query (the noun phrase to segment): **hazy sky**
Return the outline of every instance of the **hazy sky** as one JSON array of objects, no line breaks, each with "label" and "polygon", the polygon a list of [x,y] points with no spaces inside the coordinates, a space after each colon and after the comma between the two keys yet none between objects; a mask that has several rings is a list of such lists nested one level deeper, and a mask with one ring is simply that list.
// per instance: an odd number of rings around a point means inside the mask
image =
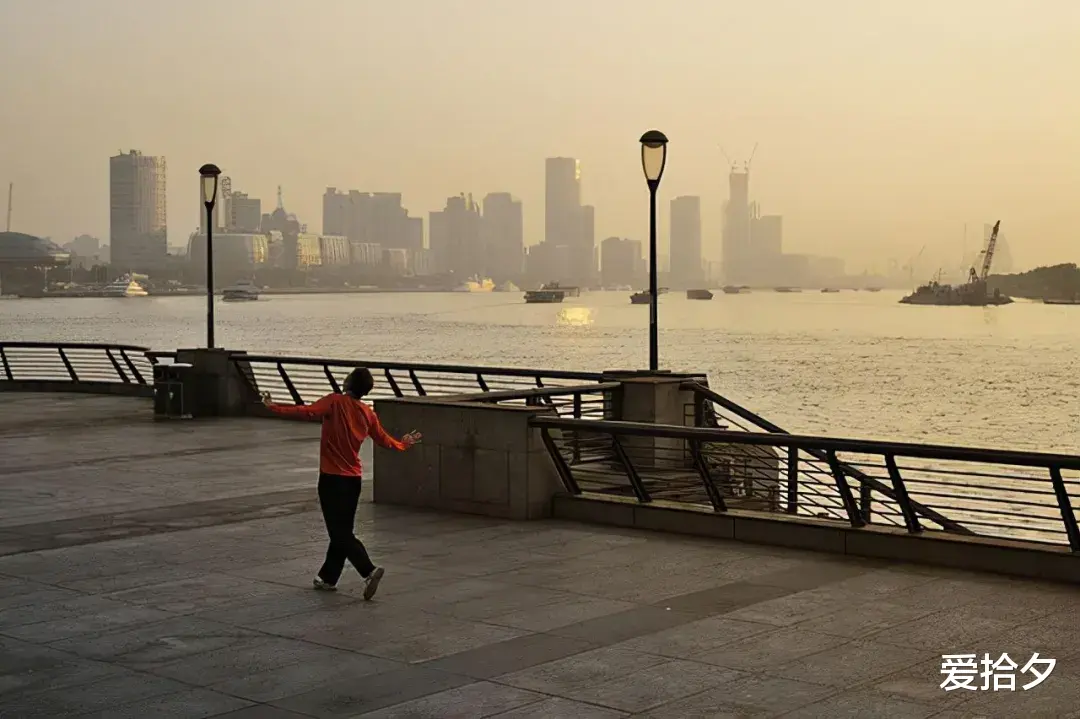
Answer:
[{"label": "hazy sky", "polygon": [[661,128],[671,139],[668,169],[661,186],[663,225],[669,198],[685,193],[703,196],[706,254],[718,256],[721,203],[727,198],[727,167],[719,146],[739,160],[760,142],[752,167],[751,193],[767,213],[784,214],[786,250],[844,255],[856,262],[910,257],[928,243],[927,255],[958,256],[964,224],[1001,219],[1018,266],[1080,259],[1080,0],[671,0],[665,4],[640,0],[318,0],[0,0],[0,183],[15,182],[14,229],[65,241],[82,232],[108,237],[108,156],[133,148],[167,157],[170,244],[182,244],[197,222],[197,167],[216,162],[239,188],[273,207],[276,185],[284,185],[286,206],[316,231],[321,226],[321,195],[327,186],[403,193],[411,213],[425,217],[453,193],[511,191],[525,202],[527,243],[543,238],[543,158],[562,154],[582,160],[584,201],[596,205],[597,236],[646,237],[648,216],[637,139],[646,128]]}]

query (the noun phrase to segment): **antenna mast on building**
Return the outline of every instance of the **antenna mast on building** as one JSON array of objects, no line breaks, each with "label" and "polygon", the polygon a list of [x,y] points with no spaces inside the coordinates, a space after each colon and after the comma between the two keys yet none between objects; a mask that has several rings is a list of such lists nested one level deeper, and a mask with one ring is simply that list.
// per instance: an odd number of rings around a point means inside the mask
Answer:
[{"label": "antenna mast on building", "polygon": [[6,219],[6,232],[10,232],[11,230],[12,207],[13,189],[13,182],[9,182],[9,188]]},{"label": "antenna mast on building", "polygon": [[277,188],[277,209],[284,209],[283,202],[282,186],[280,184]]}]

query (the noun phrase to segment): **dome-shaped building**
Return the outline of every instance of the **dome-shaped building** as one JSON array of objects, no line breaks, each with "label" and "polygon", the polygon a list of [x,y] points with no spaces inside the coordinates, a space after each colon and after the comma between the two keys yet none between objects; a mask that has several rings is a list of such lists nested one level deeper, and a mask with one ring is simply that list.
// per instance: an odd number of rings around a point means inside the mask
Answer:
[{"label": "dome-shaped building", "polygon": [[70,253],[49,240],[17,232],[0,232],[0,264],[20,266],[44,266],[69,263],[70,259]]}]

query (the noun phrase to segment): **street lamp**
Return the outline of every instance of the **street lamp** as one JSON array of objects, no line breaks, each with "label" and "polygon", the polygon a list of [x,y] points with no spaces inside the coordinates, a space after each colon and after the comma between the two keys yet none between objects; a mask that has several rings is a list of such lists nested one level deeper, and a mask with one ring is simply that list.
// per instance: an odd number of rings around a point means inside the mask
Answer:
[{"label": "street lamp", "polygon": [[214,299],[212,234],[213,228],[213,209],[217,199],[218,179],[221,171],[215,164],[205,164],[199,170],[201,178],[202,197],[206,212],[207,237],[206,242],[206,252],[207,314],[207,349],[214,349]]},{"label": "street lamp", "polygon": [[650,194],[650,233],[649,242],[650,304],[649,369],[654,372],[658,370],[658,334],[657,235],[656,193],[665,168],[668,138],[659,130],[650,130],[641,136],[640,140],[642,147],[642,165]]}]

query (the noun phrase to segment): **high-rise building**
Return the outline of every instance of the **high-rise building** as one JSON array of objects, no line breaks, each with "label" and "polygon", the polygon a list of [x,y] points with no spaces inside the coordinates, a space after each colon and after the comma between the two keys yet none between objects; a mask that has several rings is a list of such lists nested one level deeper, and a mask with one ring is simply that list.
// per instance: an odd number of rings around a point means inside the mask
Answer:
[{"label": "high-rise building", "polygon": [[733,168],[729,174],[729,199],[725,207],[722,246],[722,256],[726,281],[730,284],[742,284],[748,282],[748,267],[750,255],[750,214],[748,185],[749,181],[749,171]]},{"label": "high-rise building", "polygon": [[755,268],[758,274],[768,274],[769,265],[777,260],[778,256],[782,253],[782,216],[778,215],[754,216],[751,225],[751,239],[755,261]]},{"label": "high-rise building", "polygon": [[323,232],[347,237],[352,245],[367,244],[377,244],[386,249],[400,248],[412,251],[423,249],[423,219],[416,217],[409,217],[407,209],[402,206],[402,193],[369,193],[352,190],[344,193],[332,187],[326,189],[323,199]]},{"label": "high-rise building", "polygon": [[581,202],[580,162],[573,158],[558,157],[545,159],[545,241],[555,245],[575,245],[578,238],[579,221]]},{"label": "high-rise building", "polygon": [[597,272],[596,262],[595,225],[595,207],[590,205],[581,206],[580,217],[580,235],[578,244],[573,254],[574,266],[571,267],[571,278],[582,285],[589,286],[595,280]]},{"label": "high-rise building", "polygon": [[670,283],[677,288],[691,288],[703,283],[701,215],[701,205],[700,198],[695,196],[680,196],[670,202]]},{"label": "high-rise building", "polygon": [[236,232],[258,232],[261,224],[261,200],[257,198],[251,198],[245,193],[234,191],[229,199],[228,205],[229,213],[226,229]]},{"label": "high-rise building", "polygon": [[510,193],[490,193],[484,198],[482,208],[482,228],[481,239],[484,263],[482,273],[498,282],[519,279],[523,269],[524,253],[524,230],[522,205],[521,201],[514,199]]},{"label": "high-rise building", "polygon": [[545,247],[537,251],[531,267],[544,267],[549,279],[585,284],[591,282],[595,274],[595,262],[594,211],[592,206],[581,206],[581,176],[580,163],[574,158],[557,157],[545,159]]},{"label": "high-rise building", "polygon": [[448,198],[445,207],[442,211],[431,212],[429,218],[429,244],[435,256],[436,266],[440,272],[452,272],[463,281],[474,275],[482,272],[485,264],[482,254],[481,235],[481,225],[482,217],[479,205],[473,202],[472,196],[463,195]]},{"label": "high-rise building", "polygon": [[642,282],[645,272],[645,262],[642,255],[642,243],[636,240],[624,239],[616,237],[609,237],[600,244],[600,272],[602,280],[602,285],[606,288],[612,288],[620,286],[635,286]]},{"label": "high-rise building", "polygon": [[164,157],[147,156],[133,150],[110,158],[110,240],[112,264],[118,269],[127,272],[144,272],[160,268],[165,263],[167,255],[166,174],[166,162]]}]

